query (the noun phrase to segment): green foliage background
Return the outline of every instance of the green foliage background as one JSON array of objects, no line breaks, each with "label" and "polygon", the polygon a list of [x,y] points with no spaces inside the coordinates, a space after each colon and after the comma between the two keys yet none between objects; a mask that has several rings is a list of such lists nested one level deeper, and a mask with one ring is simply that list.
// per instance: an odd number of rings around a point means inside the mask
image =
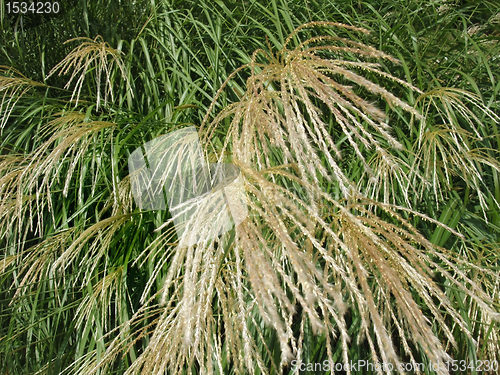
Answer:
[{"label": "green foliage background", "polygon": [[[405,148],[392,151],[408,177],[415,165],[419,172],[407,190],[389,175],[380,174],[375,183],[367,177],[366,170],[327,107],[317,104],[343,156],[339,163],[344,173],[374,200],[405,207],[421,214],[401,213],[422,235],[448,255],[466,259],[475,267],[460,268],[492,298],[491,308],[500,311],[500,209],[499,146],[498,116],[500,112],[500,15],[496,1],[314,1],[258,1],[77,0],[62,3],[59,15],[9,15],[3,1],[0,7],[0,50],[1,80],[0,197],[0,370],[1,374],[124,373],[149,345],[148,325],[162,312],[158,305],[135,327],[125,325],[144,303],[143,291],[151,286],[147,299],[162,289],[170,261],[156,273],[157,253],[135,262],[162,235],[154,230],[168,218],[168,212],[141,212],[134,204],[127,189],[127,158],[133,150],[158,136],[188,125],[200,127],[214,98],[211,117],[242,98],[247,89],[248,69],[229,76],[242,65],[250,63],[255,49],[280,51],[288,35],[301,25],[313,21],[329,21],[369,29],[370,35],[342,29],[338,35],[376,48],[400,60],[398,64],[380,59],[381,70],[416,87],[427,95],[368,71],[364,76],[425,114],[426,127],[438,126],[445,117],[453,129],[463,129],[474,142],[467,146],[477,151],[476,159],[459,147],[458,163],[450,151],[455,140],[444,135],[437,149],[417,154],[424,133],[411,114],[389,104],[363,87],[355,87],[356,94],[375,104],[387,114],[392,133]],[[500,361],[499,323],[482,314],[475,301],[438,272],[433,279],[460,314],[468,327],[463,327],[440,305],[456,346],[451,345],[441,325],[431,320],[433,332],[454,359],[470,362],[485,360]],[[340,339],[330,340],[324,332],[315,333],[299,303],[290,327],[296,338],[302,336],[301,360],[308,364],[332,358],[339,363],[346,352],[350,361],[373,359],[363,331],[361,313],[354,308],[346,312],[346,326],[351,339],[346,348]],[[115,50],[124,65],[114,64],[97,79],[98,66],[89,65],[77,102],[74,84],[66,86],[71,73],[49,72],[83,41],[70,39],[84,37],[94,40],[98,36]],[[258,349],[268,373],[279,373],[282,349],[276,331],[264,321],[255,307],[253,336],[262,343]],[[103,359],[111,341],[135,330],[143,333],[104,368],[92,367]],[[216,154],[222,150],[231,122],[223,119],[210,140]],[[63,251],[76,243],[81,249],[76,258],[54,267]],[[228,374],[239,371],[229,355],[222,354],[222,368],[213,371]],[[397,353],[405,361],[409,361],[394,325],[391,332]],[[415,361],[425,363],[428,359],[422,347],[410,342]],[[340,202],[339,186],[323,180],[323,189]],[[410,284],[409,289],[423,313],[431,319],[431,313]],[[203,373],[202,365],[196,362],[183,370]],[[305,31],[308,37],[332,32],[326,29]],[[371,149],[360,147],[367,161],[375,155]],[[376,212],[386,222],[393,220],[387,213]],[[469,155],[468,167],[461,167],[464,155]],[[80,241],[83,236],[98,238],[95,242]],[[356,60],[355,53],[345,52],[349,59]],[[422,214],[447,226],[423,219]],[[288,363],[281,369],[286,373],[292,369]],[[463,328],[469,330],[476,342],[466,335]],[[62,153],[51,159],[58,147]],[[36,159],[47,161],[36,166]]]}]

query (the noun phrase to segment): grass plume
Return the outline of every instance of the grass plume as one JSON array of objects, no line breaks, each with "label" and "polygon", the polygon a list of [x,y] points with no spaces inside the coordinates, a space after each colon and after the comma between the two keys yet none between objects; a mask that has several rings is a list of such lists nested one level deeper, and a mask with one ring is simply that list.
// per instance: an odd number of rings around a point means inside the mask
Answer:
[{"label": "grass plume", "polygon": [[[71,77],[64,88],[69,88],[74,79],[77,78],[71,100],[76,96],[76,101],[75,105],[77,105],[85,77],[92,66],[95,70],[95,80],[97,96],[96,103],[98,109],[102,99],[105,106],[109,100],[114,101],[113,87],[115,78],[112,78],[114,65],[118,68],[121,74],[121,79],[125,80],[127,90],[130,90],[130,84],[125,70],[125,66],[120,56],[122,52],[113,48],[98,35],[94,39],[84,38],[73,38],[64,43],[68,43],[79,40],[80,44],[71,51],[62,61],[52,68],[47,78],[59,71],[59,75],[64,75],[71,72]],[[104,72],[104,90],[101,94],[101,83]]]}]

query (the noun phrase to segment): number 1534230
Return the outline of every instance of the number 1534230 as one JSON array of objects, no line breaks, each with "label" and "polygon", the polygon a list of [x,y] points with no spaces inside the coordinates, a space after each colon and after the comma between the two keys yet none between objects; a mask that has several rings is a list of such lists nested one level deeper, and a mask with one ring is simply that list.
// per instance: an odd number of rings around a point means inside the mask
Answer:
[{"label": "number 1534230", "polygon": [[60,9],[59,3],[57,2],[5,2],[7,13],[13,13],[17,14],[19,13],[23,14],[32,13],[42,14],[53,13],[58,13]]}]

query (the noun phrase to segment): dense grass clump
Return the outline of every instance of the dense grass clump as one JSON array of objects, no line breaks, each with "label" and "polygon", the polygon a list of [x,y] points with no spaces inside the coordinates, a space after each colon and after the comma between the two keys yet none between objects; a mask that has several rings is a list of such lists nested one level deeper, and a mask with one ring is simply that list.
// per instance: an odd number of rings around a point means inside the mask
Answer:
[{"label": "dense grass clump", "polygon": [[[315,373],[306,364],[341,363],[352,374],[383,373],[389,363],[395,374],[411,364],[417,374],[454,373],[454,360],[471,373],[496,373],[500,360],[500,259],[499,60],[500,16],[494,3],[359,1],[260,2],[118,1],[79,1],[56,16],[35,20],[1,10],[0,89],[0,373],[13,374],[153,374],[176,373],[240,374]],[[206,163],[230,163],[238,168],[247,218],[227,233],[207,224],[198,243],[185,245],[174,224],[174,211],[140,209],[134,199],[133,178],[128,162],[131,153],[164,134],[195,125]],[[180,147],[176,161],[193,158],[189,147]],[[362,360],[374,364],[373,371],[348,366]],[[158,172],[163,183],[171,172]]]}]

